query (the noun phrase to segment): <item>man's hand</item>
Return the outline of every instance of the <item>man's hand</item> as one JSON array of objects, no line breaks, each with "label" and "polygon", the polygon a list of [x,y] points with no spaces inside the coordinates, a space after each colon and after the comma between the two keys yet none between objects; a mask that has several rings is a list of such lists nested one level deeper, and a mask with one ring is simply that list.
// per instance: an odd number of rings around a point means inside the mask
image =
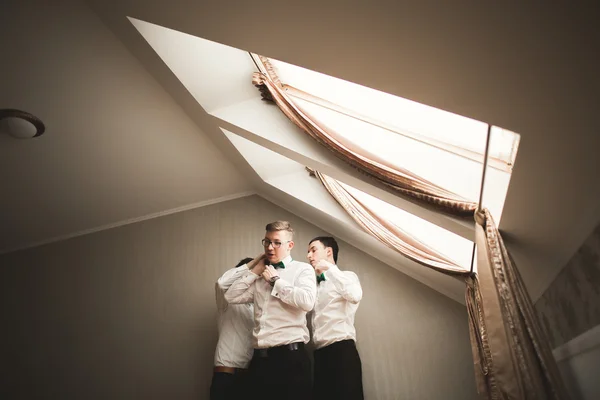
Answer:
[{"label": "man's hand", "polygon": [[333,264],[332,264],[327,261],[323,259],[321,260],[319,260],[315,265],[315,271],[317,275],[319,275],[324,272],[328,270],[333,267]]},{"label": "man's hand", "polygon": [[255,274],[260,276],[265,270],[266,265],[265,264],[265,259],[266,257],[264,253],[260,254],[255,259],[249,263],[248,268]]},{"label": "man's hand", "polygon": [[269,265],[264,269],[264,273],[263,271],[262,275],[266,282],[271,283],[271,279],[276,276],[279,277],[279,273],[278,272],[273,266]]}]

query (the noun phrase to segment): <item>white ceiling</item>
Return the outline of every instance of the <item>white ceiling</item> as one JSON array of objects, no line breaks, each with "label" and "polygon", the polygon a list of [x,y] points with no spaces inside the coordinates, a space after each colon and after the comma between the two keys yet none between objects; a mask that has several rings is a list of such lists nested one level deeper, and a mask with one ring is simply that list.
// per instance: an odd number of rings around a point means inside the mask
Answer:
[{"label": "white ceiling", "polygon": [[127,20],[130,16],[246,50],[256,52],[519,132],[523,136],[503,215],[501,227],[533,298],[537,298],[600,220],[600,191],[597,124],[600,84],[596,76],[600,39],[591,13],[581,8],[576,12],[561,8],[481,4],[462,9],[456,5],[373,1],[356,4],[307,0],[284,5],[275,1],[223,1],[207,6],[205,2],[124,0],[88,0],[89,7],[75,0],[48,4],[37,0],[3,1],[0,16],[0,42],[4,50],[0,70],[0,107],[21,108],[42,117],[49,132],[37,140],[20,142],[0,136],[0,227],[0,249],[17,248],[124,220],[255,189],[305,218],[317,218],[288,196],[263,185],[238,152]]}]

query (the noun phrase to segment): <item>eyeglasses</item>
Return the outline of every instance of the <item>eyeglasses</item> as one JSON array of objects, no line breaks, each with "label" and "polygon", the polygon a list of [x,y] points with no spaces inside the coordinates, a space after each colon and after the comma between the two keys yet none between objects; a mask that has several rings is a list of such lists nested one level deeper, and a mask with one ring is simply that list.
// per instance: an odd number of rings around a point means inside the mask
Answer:
[{"label": "eyeglasses", "polygon": [[271,241],[267,239],[263,239],[262,242],[261,242],[264,247],[267,248],[271,245],[273,245],[274,248],[280,248],[283,243],[288,243],[291,241],[278,242],[280,241],[271,242]]}]

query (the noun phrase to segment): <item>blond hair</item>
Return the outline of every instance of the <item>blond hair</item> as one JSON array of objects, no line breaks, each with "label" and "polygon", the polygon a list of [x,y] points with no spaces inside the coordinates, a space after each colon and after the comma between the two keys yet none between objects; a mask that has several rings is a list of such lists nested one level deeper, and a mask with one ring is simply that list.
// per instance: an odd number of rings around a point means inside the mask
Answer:
[{"label": "blond hair", "polygon": [[278,220],[279,221],[272,222],[266,225],[266,231],[269,232],[282,231],[286,231],[290,233],[290,239],[293,238],[294,232],[293,228],[292,228],[290,223],[288,221],[284,221]]}]

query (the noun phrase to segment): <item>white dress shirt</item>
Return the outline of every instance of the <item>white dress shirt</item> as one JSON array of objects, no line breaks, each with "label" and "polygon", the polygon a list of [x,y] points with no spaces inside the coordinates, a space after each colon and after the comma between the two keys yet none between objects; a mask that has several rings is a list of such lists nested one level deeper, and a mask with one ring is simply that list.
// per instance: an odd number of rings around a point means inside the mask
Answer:
[{"label": "white dress shirt", "polygon": [[247,368],[253,355],[252,337],[253,319],[253,308],[252,304],[228,304],[225,299],[224,295],[227,290],[235,281],[248,272],[248,266],[244,265],[237,268],[233,268],[227,271],[216,283],[216,297],[217,307],[219,314],[219,320],[218,324],[219,336],[217,347],[215,352],[214,365],[239,368]]},{"label": "white dress shirt", "polygon": [[313,308],[316,296],[316,282],[313,268],[309,264],[293,260],[290,256],[282,260],[286,268],[277,268],[280,278],[275,283],[273,287],[261,277],[249,271],[233,284],[225,294],[227,301],[232,304],[254,302],[254,318],[253,343],[255,348],[268,348],[296,342],[308,343],[310,336],[307,326],[306,313]]},{"label": "white dress shirt", "polygon": [[325,280],[319,283],[317,289],[317,299],[312,317],[313,339],[316,350],[336,342],[349,339],[356,340],[356,331],[354,325],[355,314],[362,298],[362,289],[357,275],[350,271],[341,271],[337,266],[332,264],[330,268],[324,272]]}]

